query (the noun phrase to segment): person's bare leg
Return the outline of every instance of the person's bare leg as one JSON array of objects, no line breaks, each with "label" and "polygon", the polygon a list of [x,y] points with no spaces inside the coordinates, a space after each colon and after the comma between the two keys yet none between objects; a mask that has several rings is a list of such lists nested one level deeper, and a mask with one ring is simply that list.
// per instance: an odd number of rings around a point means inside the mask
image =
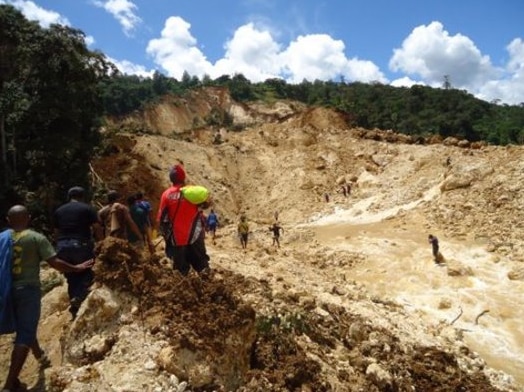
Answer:
[{"label": "person's bare leg", "polygon": [[29,347],[24,345],[14,345],[11,357],[11,362],[8,375],[3,389],[11,390],[9,391],[15,390],[19,383],[18,378],[28,355],[29,351]]}]

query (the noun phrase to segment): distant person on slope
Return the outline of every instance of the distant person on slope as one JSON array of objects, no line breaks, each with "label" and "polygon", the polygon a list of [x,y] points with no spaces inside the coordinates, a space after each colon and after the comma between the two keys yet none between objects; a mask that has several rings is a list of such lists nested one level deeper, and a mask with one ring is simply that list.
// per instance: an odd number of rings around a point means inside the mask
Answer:
[{"label": "distant person on slope", "polygon": [[432,246],[432,255],[433,253],[435,263],[440,264],[441,260],[441,256],[439,254],[439,242],[437,237],[430,234],[428,237],[428,241]]},{"label": "distant person on slope", "polygon": [[15,337],[9,370],[3,391],[14,391],[23,390],[19,377],[30,350],[39,362],[41,368],[50,366],[50,361],[41,348],[37,339],[37,331],[41,310],[40,265],[41,261],[47,261],[49,265],[59,271],[71,274],[81,274],[85,271],[90,271],[95,259],[88,259],[76,265],[71,264],[58,258],[49,240],[41,234],[28,228],[30,220],[29,211],[23,205],[15,205],[8,210],[7,218],[11,228],[10,232],[13,243],[12,250],[12,265],[11,296],[14,310],[15,328]]},{"label": "distant person on slope", "polygon": [[275,245],[279,248],[280,248],[280,244],[279,240],[280,236],[280,231],[283,231],[283,228],[277,223],[279,222],[274,222],[272,226],[268,229],[273,233],[273,240],[272,245],[275,246]]},{"label": "distant person on slope", "polygon": [[249,225],[245,216],[243,214],[240,218],[240,221],[237,227],[237,231],[240,238],[241,245],[243,249],[247,249],[248,240],[249,232]]},{"label": "distant person on slope", "polygon": [[199,200],[190,200],[187,189],[191,187],[185,187],[186,174],[182,164],[177,164],[169,171],[169,176],[172,186],[165,190],[161,197],[157,218],[159,226],[166,243],[166,254],[173,262],[173,267],[186,277],[192,267],[198,274],[209,269],[209,258],[205,245],[205,222],[202,218],[201,210],[209,207],[211,203],[207,190],[203,187],[197,187],[207,193]]},{"label": "distant person on slope", "polygon": [[212,233],[213,239],[214,240],[216,236],[216,231],[218,224],[218,219],[217,215],[214,210],[215,209],[212,209],[207,217],[206,226],[207,224],[207,230]]}]

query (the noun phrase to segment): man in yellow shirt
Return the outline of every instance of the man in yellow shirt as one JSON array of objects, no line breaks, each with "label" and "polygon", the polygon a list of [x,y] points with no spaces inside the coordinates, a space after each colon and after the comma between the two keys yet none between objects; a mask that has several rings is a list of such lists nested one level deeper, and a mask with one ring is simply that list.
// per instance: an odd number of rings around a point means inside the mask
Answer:
[{"label": "man in yellow shirt", "polygon": [[241,243],[243,249],[247,249],[249,230],[249,226],[246,218],[243,214],[240,219],[240,221],[237,228]]}]

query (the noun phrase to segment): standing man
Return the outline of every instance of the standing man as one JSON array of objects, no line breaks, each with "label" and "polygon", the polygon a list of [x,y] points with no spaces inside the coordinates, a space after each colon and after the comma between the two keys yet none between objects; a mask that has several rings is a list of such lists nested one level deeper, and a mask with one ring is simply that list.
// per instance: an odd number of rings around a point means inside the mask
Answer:
[{"label": "standing man", "polygon": [[239,223],[237,229],[242,247],[244,250],[247,249],[249,230],[249,225],[248,225],[246,217],[242,215]]},{"label": "standing man", "polygon": [[153,223],[154,221],[153,210],[150,202],[144,198],[143,192],[137,192],[136,195],[136,201],[137,205],[147,213],[147,226],[148,236],[150,240],[154,240]]},{"label": "standing man", "polygon": [[274,222],[272,226],[270,227],[270,231],[272,231],[273,235],[273,240],[272,245],[275,246],[275,245],[279,248],[280,248],[280,244],[279,240],[280,236],[280,231],[283,231],[283,228],[277,223],[279,222]]},{"label": "standing man", "polygon": [[[85,192],[83,188],[76,186],[68,190],[68,202],[57,209],[54,215],[55,236],[57,248],[57,256],[61,259],[73,265],[81,264],[87,260],[94,259],[94,246],[93,235],[96,240],[102,239],[102,229],[98,218],[97,211],[91,206],[84,202]],[[68,285],[68,292],[70,303],[69,310],[74,320],[76,316],[81,304],[88,295],[88,291],[94,280],[94,274],[91,268],[87,268],[80,273],[72,273],[66,272],[65,275]]]},{"label": "standing man", "polygon": [[128,241],[132,244],[137,244],[139,248],[147,245],[150,253],[154,253],[154,247],[152,243],[151,236],[150,238],[151,233],[149,221],[149,212],[145,209],[140,206],[137,199],[136,200],[136,195],[129,196],[127,200],[128,204],[129,213],[132,220],[134,224],[135,224],[141,235],[140,237],[135,234],[132,229],[127,231],[127,237]]},{"label": "standing man", "polygon": [[131,216],[130,209],[125,205],[119,202],[121,198],[119,192],[112,190],[108,192],[107,196],[108,204],[98,211],[98,219],[104,226],[105,237],[109,236],[125,240],[128,240],[128,235],[131,231],[138,241],[145,241],[145,237]]},{"label": "standing man", "polygon": [[207,226],[207,230],[212,233],[213,242],[213,244],[216,237],[216,231],[218,224],[218,218],[216,214],[212,208],[207,218],[206,224]]},{"label": "standing man", "polygon": [[209,268],[209,257],[206,250],[204,238],[205,232],[205,223],[201,216],[201,209],[207,208],[210,203],[206,189],[206,200],[202,200],[197,204],[184,197],[184,189],[186,174],[182,164],[176,164],[170,171],[169,176],[172,186],[165,190],[161,197],[157,219],[166,244],[166,254],[173,262],[173,268],[179,271],[182,275],[186,276],[192,267],[198,274]]},{"label": "standing man", "polygon": [[92,267],[94,260],[90,259],[76,265],[70,264],[56,257],[56,253],[51,244],[43,235],[28,228],[30,220],[30,216],[25,206],[15,205],[9,209],[7,218],[10,225],[13,244],[12,251],[12,282],[11,295],[14,311],[16,337],[14,343],[8,375],[4,385],[4,391],[18,391],[22,385],[19,379],[20,372],[31,350],[43,368],[50,365],[49,360],[39,345],[37,338],[37,331],[41,308],[40,267],[41,261],[47,261],[52,268],[71,274],[81,274]]},{"label": "standing man", "polygon": [[439,242],[437,237],[430,234],[428,237],[428,241],[432,246],[432,251],[434,258],[435,263],[440,264],[439,253]]}]

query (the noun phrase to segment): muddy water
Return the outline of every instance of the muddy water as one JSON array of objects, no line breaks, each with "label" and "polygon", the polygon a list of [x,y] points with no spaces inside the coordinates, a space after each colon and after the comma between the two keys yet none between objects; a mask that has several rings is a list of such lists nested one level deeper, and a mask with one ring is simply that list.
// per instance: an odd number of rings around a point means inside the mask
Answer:
[{"label": "muddy water", "polygon": [[[364,284],[372,294],[395,299],[430,322],[446,321],[451,323],[462,310],[462,315],[453,325],[464,330],[465,341],[471,349],[477,352],[490,366],[513,376],[518,383],[524,385],[524,283],[511,281],[507,278],[508,266],[502,262],[495,263],[491,255],[477,244],[469,244],[448,241],[438,233],[434,233],[440,238],[442,253],[448,261],[448,266],[438,266],[434,264],[426,232],[411,230],[392,222],[357,224],[330,224],[313,227],[320,242],[334,248],[362,252],[368,256],[368,261],[352,270],[354,280]],[[448,267],[458,263],[472,270],[473,276],[448,276]],[[490,311],[475,320],[485,309]]]}]

